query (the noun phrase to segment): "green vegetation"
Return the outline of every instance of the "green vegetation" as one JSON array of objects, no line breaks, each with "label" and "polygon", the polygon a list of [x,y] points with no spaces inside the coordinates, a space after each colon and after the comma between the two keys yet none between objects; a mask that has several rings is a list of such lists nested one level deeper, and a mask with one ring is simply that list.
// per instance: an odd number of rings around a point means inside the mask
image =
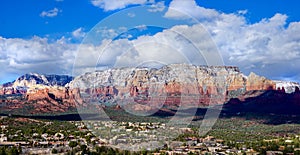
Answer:
[{"label": "green vegetation", "polygon": [[211,135],[215,136],[217,138],[229,141],[248,142],[258,141],[266,139],[271,139],[284,136],[296,134],[300,134],[300,125],[296,124],[292,124],[270,125],[264,124],[259,120],[246,120],[242,118],[233,118],[229,119],[219,119],[208,134]]},{"label": "green vegetation", "polygon": [[[62,133],[67,136],[73,134],[75,135],[77,130],[78,130],[76,126],[70,122],[56,121],[39,120],[35,120],[24,118],[8,118],[4,119],[1,119],[0,122],[1,125],[6,125],[10,127],[5,131],[1,130],[0,131],[1,134],[12,135],[14,136],[8,136],[8,141],[28,141],[28,139],[35,138],[39,138],[37,137],[33,137],[33,134],[36,133],[40,136],[40,135],[45,133],[50,134],[54,134],[58,132]],[[21,134],[15,134],[17,133],[23,133]],[[68,131],[73,131],[71,132],[66,132]]]},{"label": "green vegetation", "polygon": [[18,147],[0,147],[0,155],[18,155],[22,152],[21,147],[17,148]]},{"label": "green vegetation", "polygon": [[146,155],[154,153],[156,151],[150,151],[144,150],[135,152],[131,152],[127,150],[120,150],[118,149],[105,146],[96,146],[95,150],[91,151],[86,148],[81,146],[80,149],[76,150],[74,150],[67,153],[70,154],[75,154],[77,152],[81,151],[81,154],[98,155]]},{"label": "green vegetation", "polygon": [[118,109],[120,110],[117,110],[112,107],[108,107],[104,109],[106,114],[110,117],[111,120],[123,122],[167,122],[168,120],[168,118],[163,118],[155,116],[145,116],[147,117],[133,115],[129,113],[128,113],[124,110]]},{"label": "green vegetation", "polygon": [[[216,139],[221,140],[222,145],[239,150],[243,150],[243,148],[250,148],[261,154],[266,154],[267,151],[280,151],[285,154],[292,153],[295,155],[300,155],[300,137],[300,124],[280,124],[276,125],[270,124],[266,124],[264,119],[258,116],[254,116],[245,118],[236,116],[237,117],[224,118],[220,118],[209,132],[205,135],[198,136],[198,134],[201,121],[193,121],[190,126],[192,130],[177,137],[176,141],[184,142],[185,147],[188,143],[187,137],[194,137],[198,139],[206,137],[208,135],[212,136]],[[46,133],[50,135],[53,135],[57,133],[62,133],[65,137],[63,140],[68,142],[69,149],[64,152],[68,154],[75,154],[80,152],[80,154],[92,154],[96,155],[101,154],[147,154],[152,153],[149,151],[131,152],[105,146],[99,146],[91,142],[95,136],[91,135],[89,131],[85,130],[87,128],[82,126],[80,132],[78,128],[75,124],[80,124],[83,122],[75,122],[22,118],[9,117],[0,119],[0,124],[8,127],[4,130],[0,130],[0,134],[6,135],[9,141],[19,141],[32,142],[32,140],[41,139],[41,135]],[[167,122],[168,118],[156,117],[143,117],[133,116],[127,113],[108,108],[106,111],[111,118],[118,121],[127,122]],[[14,147],[0,147],[0,154],[17,154],[21,152],[20,148]],[[85,138],[87,143],[81,143],[80,141],[69,138],[69,136]],[[127,123],[124,129],[132,129],[136,132],[139,126],[135,127],[131,126]],[[63,152],[59,149],[53,147],[50,151],[54,154]],[[157,152],[160,150],[156,150],[152,152]]]},{"label": "green vegetation", "polygon": [[286,154],[290,153],[294,153],[295,155],[300,153],[300,124],[287,124],[275,125],[263,124],[262,120],[258,119],[246,120],[242,118],[234,118],[226,119],[219,119],[210,131],[206,135],[199,137],[198,132],[199,122],[193,122],[191,126],[194,132],[190,133],[185,133],[179,136],[176,140],[182,141],[186,141],[186,138],[190,137],[194,137],[203,138],[209,135],[214,137],[214,138],[223,140],[222,143],[230,148],[234,148],[240,150],[243,148],[251,148],[255,151],[260,153],[264,155],[268,151],[280,151]]}]

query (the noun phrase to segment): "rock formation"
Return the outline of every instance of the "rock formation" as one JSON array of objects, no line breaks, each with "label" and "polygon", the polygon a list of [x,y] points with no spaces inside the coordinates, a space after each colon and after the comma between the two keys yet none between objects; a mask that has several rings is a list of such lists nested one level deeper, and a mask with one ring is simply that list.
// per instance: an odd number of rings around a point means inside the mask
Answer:
[{"label": "rock formation", "polygon": [[63,75],[52,75],[26,74],[17,79],[13,82],[5,84],[0,87],[0,95],[11,95],[18,94],[23,95],[23,99],[2,99],[2,103],[7,103],[9,109],[23,108],[29,105],[34,106],[30,113],[51,112],[63,112],[80,105],[86,106],[91,103],[95,103],[102,106],[112,105],[120,108],[126,104],[133,104],[134,109],[148,109],[152,107],[159,108],[163,106],[205,106],[219,104],[223,104],[233,98],[237,98],[241,101],[251,97],[256,97],[269,90],[278,90],[278,92],[287,93],[299,92],[300,85],[296,83],[277,81],[273,81],[261,76],[251,73],[247,76],[241,73],[237,67],[229,66],[197,66],[186,64],[171,64],[158,69],[152,68],[121,68],[111,69],[89,73],[79,76],[72,80],[72,77]]},{"label": "rock formation", "polygon": [[73,78],[73,77],[65,75],[46,75],[34,73],[30,73],[22,76],[18,78],[14,81],[3,84],[0,88],[0,95],[9,94],[25,94],[29,92],[35,92],[36,90],[49,88],[56,87],[63,87],[70,82]]},{"label": "rock formation", "polygon": [[77,88],[88,96],[87,102],[92,98],[96,99],[100,102],[107,102],[119,104],[123,104],[125,102],[135,102],[146,105],[161,104],[178,106],[179,104],[188,106],[193,105],[203,105],[222,104],[230,98],[240,96],[249,91],[260,90],[276,90],[276,83],[265,78],[252,73],[248,77],[242,74],[237,67],[227,66],[197,66],[186,64],[171,64],[158,69],[144,68],[133,68],[111,69],[89,73],[77,77],[69,84],[73,88]]},{"label": "rock formation", "polygon": [[12,87],[35,87],[39,85],[44,86],[64,86],[68,83],[73,79],[71,76],[63,75],[46,75],[34,73],[29,73],[31,74],[26,74],[20,77],[14,81]]},{"label": "rock formation", "polygon": [[246,89],[247,91],[256,90],[275,90],[276,88],[276,83],[273,81],[269,80],[264,77],[259,76],[252,72],[251,72],[247,79],[246,85]]},{"label": "rock formation", "polygon": [[[78,103],[74,101],[76,95],[78,99],[79,93],[70,94],[77,91],[68,91],[70,90],[64,86],[74,78],[64,75],[42,75],[36,74],[30,73],[32,74],[26,74],[20,77],[13,82],[7,83],[2,85],[0,89],[0,95],[11,95],[10,99],[11,98],[18,98],[14,100],[9,99],[9,98],[3,99],[1,103],[9,106],[5,107],[8,109],[28,109],[32,113],[32,114],[37,113],[41,113],[64,112],[75,107]],[[29,106],[35,107],[30,109],[25,108]],[[19,95],[23,95],[23,98],[18,97]]]},{"label": "rock formation", "polygon": [[276,87],[277,91],[279,88],[282,92],[284,90],[285,93],[291,93],[295,92],[297,88],[300,88],[300,87],[299,83],[294,82],[278,81],[273,81],[276,83]]}]

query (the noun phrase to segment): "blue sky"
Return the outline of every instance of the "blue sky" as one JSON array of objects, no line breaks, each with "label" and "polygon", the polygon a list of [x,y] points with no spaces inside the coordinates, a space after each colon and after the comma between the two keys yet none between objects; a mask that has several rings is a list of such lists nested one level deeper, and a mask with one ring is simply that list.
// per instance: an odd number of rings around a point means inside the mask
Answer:
[{"label": "blue sky", "polygon": [[[122,49],[114,49],[113,46],[128,48],[132,44],[137,44],[146,39],[151,40],[158,37],[166,38],[172,40],[172,34],[165,30],[178,30],[188,35],[198,30],[192,26],[200,23],[190,22],[190,18],[171,12],[172,8],[189,15],[200,22],[211,35],[224,60],[225,65],[239,66],[244,73],[248,74],[252,71],[272,79],[278,79],[300,81],[298,64],[300,60],[300,32],[300,13],[296,7],[300,6],[300,1],[294,0],[276,0],[272,1],[244,0],[181,0],[168,0],[164,1],[152,0],[125,0],[121,2],[117,0],[82,0],[78,1],[70,0],[2,0],[0,7],[0,65],[4,68],[0,76],[0,83],[10,81],[27,72],[36,72],[48,74],[72,74],[73,65],[78,57],[77,51],[81,43],[88,44],[89,37],[97,30],[101,30],[105,37],[96,39],[100,45],[104,39],[112,39],[111,46],[113,53],[106,57],[104,52],[103,63],[98,66],[112,65],[104,62],[119,61],[120,56],[123,55],[124,62],[126,54],[122,53]],[[146,5],[157,10],[153,11],[147,11],[132,9]],[[142,52],[142,46],[131,51],[139,56]],[[191,54],[182,50],[180,54],[187,55],[187,59],[192,58]],[[116,17],[121,11],[129,17]],[[163,42],[167,44],[180,44],[177,39],[172,42]],[[91,64],[87,63],[81,67],[92,68]],[[93,51],[84,52],[94,58]],[[137,29],[129,30],[125,29],[136,25]],[[187,25],[187,28],[178,28],[177,25]],[[173,61],[160,59],[158,61],[173,62]],[[164,46],[163,50],[167,51],[171,49]],[[143,57],[136,57],[140,60],[147,60]],[[155,59],[155,49],[151,49]],[[155,25],[165,26],[164,28],[156,27]],[[185,42],[181,40],[184,48]],[[127,60],[134,62],[141,62],[133,60]],[[125,36],[120,36],[120,31]],[[179,45],[176,49],[180,49]]]},{"label": "blue sky", "polygon": [[[2,0],[0,7],[0,20],[1,24],[0,35],[6,38],[29,38],[35,35],[43,37],[49,35],[52,37],[60,37],[66,35],[79,27],[82,27],[88,30],[90,29],[102,19],[115,12],[113,11],[104,12],[103,9],[93,6],[90,0],[82,0],[78,1],[70,0],[57,1],[53,0]],[[248,21],[252,23],[257,22],[264,18],[269,18],[278,13],[286,14],[289,16],[288,21],[299,21],[300,17],[299,8],[300,2],[296,0],[290,0],[286,1],[282,0],[267,1],[253,0],[197,0],[197,4],[207,8],[212,8],[227,13],[237,12],[239,10],[248,10],[248,14],[246,16]],[[54,8],[61,10],[56,17],[41,17],[40,15],[42,11],[48,11]],[[168,0],[164,2],[167,5],[171,2]]]},{"label": "blue sky", "polygon": [[[101,10],[93,6],[89,1],[85,0],[78,1],[68,0],[58,2],[54,0],[45,0],[41,1],[37,0],[20,0],[14,1],[6,0],[2,2],[0,8],[1,30],[0,34],[4,37],[13,38],[29,38],[35,35],[39,36],[43,36],[50,35],[54,37],[57,37],[65,35],[73,31],[79,27],[83,27],[89,30],[103,18],[109,14],[101,12]],[[53,9],[56,8],[60,10],[55,17],[41,17],[40,14],[44,11],[48,11]]]}]

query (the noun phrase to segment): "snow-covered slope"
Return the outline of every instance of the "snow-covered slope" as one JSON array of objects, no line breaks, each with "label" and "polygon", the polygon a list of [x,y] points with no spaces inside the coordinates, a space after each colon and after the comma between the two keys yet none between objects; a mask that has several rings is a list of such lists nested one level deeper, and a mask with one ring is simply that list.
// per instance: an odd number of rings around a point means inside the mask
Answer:
[{"label": "snow-covered slope", "polygon": [[299,83],[286,81],[278,81],[274,80],[274,81],[276,84],[276,89],[280,89],[284,88],[285,92],[287,93],[291,93],[295,92],[295,88],[297,87],[300,88],[300,87]]}]

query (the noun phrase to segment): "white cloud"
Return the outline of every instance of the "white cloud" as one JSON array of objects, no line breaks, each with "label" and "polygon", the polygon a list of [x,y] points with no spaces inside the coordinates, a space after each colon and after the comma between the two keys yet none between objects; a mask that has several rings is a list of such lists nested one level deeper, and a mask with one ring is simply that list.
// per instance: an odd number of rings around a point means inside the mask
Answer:
[{"label": "white cloud", "polygon": [[[190,11],[196,19],[199,19],[200,23],[192,26],[180,25],[174,27],[160,32],[153,36],[143,36],[139,37],[135,40],[127,41],[123,39],[121,46],[119,41],[113,41],[107,49],[107,53],[114,53],[114,48],[118,49],[111,60],[110,66],[116,63],[121,66],[131,65],[140,63],[149,59],[155,59],[164,62],[181,62],[187,59],[194,63],[197,63],[195,54],[199,51],[190,43],[192,42],[202,50],[207,51],[203,56],[213,58],[210,54],[218,49],[211,48],[214,46],[204,41],[211,37],[217,46],[224,59],[226,65],[231,65],[238,66],[246,73],[253,71],[270,78],[274,78],[294,75],[298,75],[300,68],[297,64],[300,63],[300,32],[300,22],[293,22],[286,25],[287,16],[282,14],[276,14],[272,17],[267,19],[263,19],[259,22],[251,24],[247,22],[244,16],[245,11],[228,14],[222,13],[215,10],[202,8],[191,1],[186,1],[180,5],[190,6],[196,10]],[[169,16],[170,14],[165,16],[180,18],[186,17],[191,18],[188,16]],[[174,0],[170,3],[174,6],[174,2],[179,7],[178,1]],[[209,37],[205,32],[204,28],[210,33]],[[181,59],[180,56],[185,55],[186,59]],[[173,32],[180,32],[180,35]],[[186,12],[190,9],[185,8]],[[118,48],[122,47],[123,51]],[[300,77],[296,78],[300,81]]]},{"label": "white cloud", "polygon": [[163,1],[159,2],[158,2],[150,5],[150,9],[147,10],[150,12],[161,12],[165,9],[166,5],[165,7],[165,2]]},{"label": "white cloud", "polygon": [[[276,14],[270,18],[263,19],[259,22],[255,23],[248,23],[245,18],[243,12],[239,12],[227,14],[198,6],[194,1],[180,1],[181,7],[178,0],[173,0],[170,5],[178,10],[183,9],[185,13],[191,13],[194,18],[199,19],[200,23],[189,26],[185,25],[178,25],[158,33],[152,36],[141,36],[134,40],[122,39],[112,41],[106,38],[114,38],[121,30],[115,30],[107,28],[100,29],[98,33],[102,34],[104,39],[101,45],[97,46],[86,44],[82,45],[77,56],[76,67],[80,69],[80,73],[87,71],[94,71],[96,66],[132,66],[151,61],[158,61],[163,63],[169,63],[190,62],[196,64],[205,64],[205,59],[212,61],[217,50],[212,43],[206,41],[211,37],[217,46],[224,59],[226,65],[231,65],[238,66],[246,73],[253,71],[265,76],[276,79],[285,78],[285,79],[292,78],[300,81],[299,73],[300,69],[299,62],[300,64],[300,22],[296,22],[286,23],[288,16],[281,14]],[[0,65],[5,67],[5,72],[14,73],[39,72],[56,73],[71,72],[75,57],[76,45],[66,43],[63,38],[53,43],[44,38],[35,37],[29,40],[0,38]],[[190,17],[185,15],[173,13],[169,9],[165,16],[172,18],[181,19]],[[203,58],[195,47],[200,47]],[[191,11],[183,7],[190,7]],[[127,30],[123,27],[122,32]],[[79,28],[77,32],[83,31]],[[142,24],[141,28],[146,27]]]},{"label": "white cloud", "polygon": [[41,12],[40,15],[42,17],[53,17],[57,16],[59,12],[63,12],[57,8],[54,8],[54,9],[46,11]]},{"label": "white cloud", "polygon": [[165,17],[170,18],[181,19],[192,18],[196,18],[200,20],[214,19],[218,17],[219,13],[215,10],[202,7],[198,6],[195,0],[174,0],[170,3],[168,11],[165,13]]},{"label": "white cloud", "polygon": [[243,15],[247,14],[248,12],[248,10],[238,10],[237,13]]},{"label": "white cloud", "polygon": [[299,34],[300,30],[300,22],[295,22],[287,23],[287,15],[276,13],[273,17],[264,19],[256,23],[247,23],[247,22],[244,16],[247,12],[247,10],[237,11],[237,13],[225,14],[212,9],[207,9],[197,5],[194,0],[188,0],[184,1],[178,0],[174,0],[170,3],[170,7],[164,16],[167,18],[180,19],[188,19],[193,18],[197,20],[208,30],[222,54],[226,65],[233,65],[238,66],[246,73],[253,71],[271,78],[286,78],[292,76],[300,82],[299,72],[300,68],[297,64],[300,63],[300,38]]},{"label": "white cloud", "polygon": [[125,27],[119,27],[118,29],[114,29],[105,27],[102,27],[97,29],[93,32],[99,37],[103,40],[104,39],[111,39],[117,37],[121,34],[121,35],[126,33],[129,30]]},{"label": "white cloud", "polygon": [[120,9],[122,9],[130,5],[140,5],[145,4],[149,2],[149,0],[91,0],[91,2],[93,5],[102,9],[105,11],[110,11]]},{"label": "white cloud", "polygon": [[135,27],[137,29],[141,31],[147,30],[147,25],[139,25]]},{"label": "white cloud", "polygon": [[136,14],[135,14],[131,12],[127,14],[128,16],[132,18],[136,16]]},{"label": "white cloud", "polygon": [[0,62],[2,70],[0,71],[4,74],[14,74],[19,75],[31,72],[45,73],[66,74],[70,74],[70,72],[75,55],[77,46],[72,44],[68,44],[62,40],[57,41],[50,44],[46,38],[34,37],[29,40],[14,38],[9,39],[0,37]]},{"label": "white cloud", "polygon": [[[56,73],[60,74],[72,72],[72,67],[76,57],[76,67],[81,69],[76,73],[82,73],[88,71],[94,71],[96,66],[102,67],[107,66],[111,67],[134,66],[148,62],[158,61],[162,64],[189,62],[195,64],[205,64],[205,60],[214,61],[215,56],[210,54],[217,51],[211,43],[206,41],[211,37],[215,42],[224,59],[226,65],[230,65],[239,66],[243,71],[248,72],[253,71],[271,78],[286,78],[290,75],[294,76],[293,78],[300,80],[299,75],[300,51],[300,22],[294,22],[286,25],[287,15],[277,14],[269,19],[264,19],[259,22],[252,24],[248,24],[243,16],[234,14],[227,14],[219,13],[217,20],[208,20],[201,23],[190,26],[184,25],[178,25],[158,33],[152,36],[141,36],[134,40],[123,39],[113,40],[106,39],[98,46],[86,44],[82,44],[78,54],[76,56],[77,46],[69,43],[63,38],[51,44],[46,38],[35,37],[29,40],[0,38],[0,64],[4,69],[3,73],[11,74],[15,73],[20,75],[29,72],[52,73]],[[108,29],[98,31],[107,35],[116,35],[118,30]],[[196,47],[199,47],[202,55]],[[79,27],[78,32],[82,31]]]},{"label": "white cloud", "polygon": [[72,32],[72,36],[77,39],[83,38],[86,34],[83,29],[82,27],[81,27],[77,29]]},{"label": "white cloud", "polygon": [[[79,55],[77,55],[76,68],[80,70],[75,73],[78,74],[83,73],[87,70],[82,70],[82,68],[87,68],[89,72],[95,70],[95,66],[99,66],[102,68],[103,66],[114,67],[126,67],[130,66],[133,67],[142,64],[152,62],[159,62],[160,64],[181,63],[205,64],[205,61],[195,46],[191,41],[198,41],[197,46],[201,48],[204,52],[214,48],[210,47],[213,45],[207,43],[207,37],[206,33],[202,31],[200,26],[194,26],[192,27],[184,25],[180,25],[174,27],[170,29],[165,30],[156,34],[152,36],[141,36],[134,40],[123,39],[115,40],[104,40],[100,46],[95,46],[88,48],[86,46],[82,46],[79,50]],[[184,37],[188,36],[190,40]],[[215,57],[211,57],[211,59],[215,59]]]},{"label": "white cloud", "polygon": [[103,28],[101,29],[97,29],[96,33],[100,34],[103,39],[108,39],[117,37],[119,33],[115,29]]}]

